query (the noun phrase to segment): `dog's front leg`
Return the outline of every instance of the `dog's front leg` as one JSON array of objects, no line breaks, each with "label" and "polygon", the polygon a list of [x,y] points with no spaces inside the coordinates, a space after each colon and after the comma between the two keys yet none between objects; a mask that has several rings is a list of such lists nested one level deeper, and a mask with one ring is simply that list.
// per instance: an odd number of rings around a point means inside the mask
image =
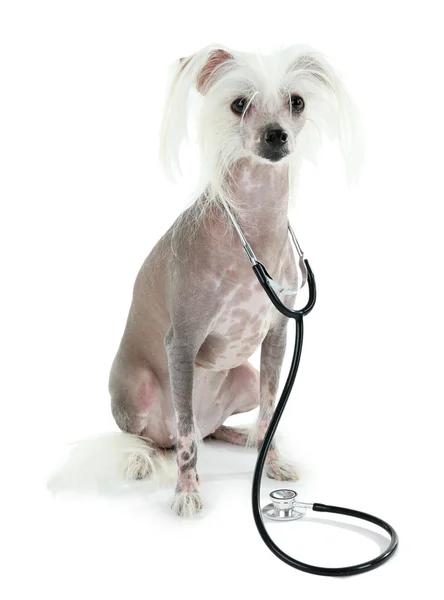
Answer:
[{"label": "dog's front leg", "polygon": [[172,508],[179,516],[192,517],[201,510],[202,505],[198,489],[198,478],[196,469],[197,459],[197,448],[192,403],[194,374],[196,351],[192,343],[181,335],[173,332],[171,327],[165,339],[165,345],[168,357],[168,367],[172,397],[177,423],[177,453],[178,479]]},{"label": "dog's front leg", "polygon": [[[277,322],[267,334],[261,346],[260,373],[260,408],[258,424],[258,449],[261,446],[273,414],[279,382],[280,374],[286,348],[287,318],[279,314]],[[266,459],[265,472],[270,478],[285,481],[298,479],[296,469],[282,458],[273,440]]]}]

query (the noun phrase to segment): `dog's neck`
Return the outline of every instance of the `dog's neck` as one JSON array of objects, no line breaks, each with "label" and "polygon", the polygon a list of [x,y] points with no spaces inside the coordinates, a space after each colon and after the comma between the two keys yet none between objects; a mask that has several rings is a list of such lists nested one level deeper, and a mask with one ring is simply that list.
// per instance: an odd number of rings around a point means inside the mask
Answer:
[{"label": "dog's neck", "polygon": [[243,231],[251,244],[263,242],[282,242],[288,234],[287,230],[289,199],[289,168],[288,163],[260,163],[245,159],[236,164],[230,173],[230,192],[240,207],[239,216],[239,221]]}]

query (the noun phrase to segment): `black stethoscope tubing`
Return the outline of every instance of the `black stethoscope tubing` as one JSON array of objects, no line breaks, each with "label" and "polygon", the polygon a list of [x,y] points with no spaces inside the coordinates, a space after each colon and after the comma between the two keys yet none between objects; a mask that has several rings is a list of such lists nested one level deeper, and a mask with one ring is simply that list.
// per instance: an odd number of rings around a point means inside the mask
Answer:
[{"label": "black stethoscope tubing", "polygon": [[267,454],[289,397],[297,374],[302,350],[303,338],[303,317],[311,311],[316,301],[316,286],[314,276],[308,261],[304,259],[307,272],[307,280],[309,292],[309,298],[305,307],[298,310],[290,309],[283,304],[270,284],[271,277],[261,263],[257,262],[253,265],[253,269],[264,290],[276,308],[284,315],[295,320],[295,345],[290,370],[283,390],[258,454],[253,478],[252,491],[252,506],[254,518],[258,531],[266,545],[277,557],[290,566],[308,573],[325,576],[350,576],[366,572],[376,568],[384,563],[393,555],[397,548],[399,540],[396,532],[393,527],[383,520],[370,514],[355,510],[317,503],[313,503],[312,510],[318,512],[341,514],[370,522],[384,529],[390,535],[390,542],[388,548],[375,558],[359,564],[345,567],[323,567],[304,563],[295,559],[284,552],[276,545],[269,535],[263,523],[260,502],[260,492],[261,480]]}]

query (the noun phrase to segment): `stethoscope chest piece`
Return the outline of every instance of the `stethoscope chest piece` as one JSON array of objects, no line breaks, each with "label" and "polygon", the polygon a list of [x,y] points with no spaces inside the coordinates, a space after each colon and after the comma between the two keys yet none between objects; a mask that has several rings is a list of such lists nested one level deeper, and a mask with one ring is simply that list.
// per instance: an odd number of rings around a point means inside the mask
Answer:
[{"label": "stethoscope chest piece", "polygon": [[296,504],[297,492],[290,489],[278,489],[270,493],[271,502],[262,508],[262,515],[268,519],[276,521],[291,521],[300,519],[305,515],[305,510],[300,511],[296,509]]}]

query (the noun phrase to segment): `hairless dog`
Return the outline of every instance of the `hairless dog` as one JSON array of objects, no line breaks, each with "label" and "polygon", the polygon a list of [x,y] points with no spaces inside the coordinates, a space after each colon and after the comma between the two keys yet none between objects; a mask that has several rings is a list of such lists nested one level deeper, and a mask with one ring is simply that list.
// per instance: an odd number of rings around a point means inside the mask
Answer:
[{"label": "hairless dog", "polygon": [[[234,212],[256,255],[278,282],[296,289],[303,274],[298,270],[288,234],[288,212],[291,193],[302,159],[309,157],[321,130],[338,138],[350,168],[354,141],[354,106],[333,68],[319,52],[295,46],[267,56],[243,53],[211,46],[177,63],[167,101],[161,135],[161,155],[168,172],[176,173],[180,164],[180,151],[191,118],[189,106],[197,103],[196,127],[201,156],[201,182],[196,198],[157,243],[138,272],[133,297],[121,343],[111,369],[109,385],[113,415],[120,430],[143,438],[145,451],[131,454],[130,477],[141,478],[150,475],[158,457],[168,449],[177,449],[178,476],[173,508],[178,515],[193,516],[202,509],[197,468],[197,443],[206,436],[244,446],[251,441],[260,446],[273,412],[286,345],[286,319],[275,309],[257,281],[225,209],[226,204]],[[285,461],[274,443],[267,456],[266,475],[277,480],[297,480],[295,466]],[[259,407],[258,424],[250,431],[224,425],[226,418]],[[250,364],[249,358],[260,347],[260,372]],[[284,299],[289,307],[294,305],[293,296]]]}]

